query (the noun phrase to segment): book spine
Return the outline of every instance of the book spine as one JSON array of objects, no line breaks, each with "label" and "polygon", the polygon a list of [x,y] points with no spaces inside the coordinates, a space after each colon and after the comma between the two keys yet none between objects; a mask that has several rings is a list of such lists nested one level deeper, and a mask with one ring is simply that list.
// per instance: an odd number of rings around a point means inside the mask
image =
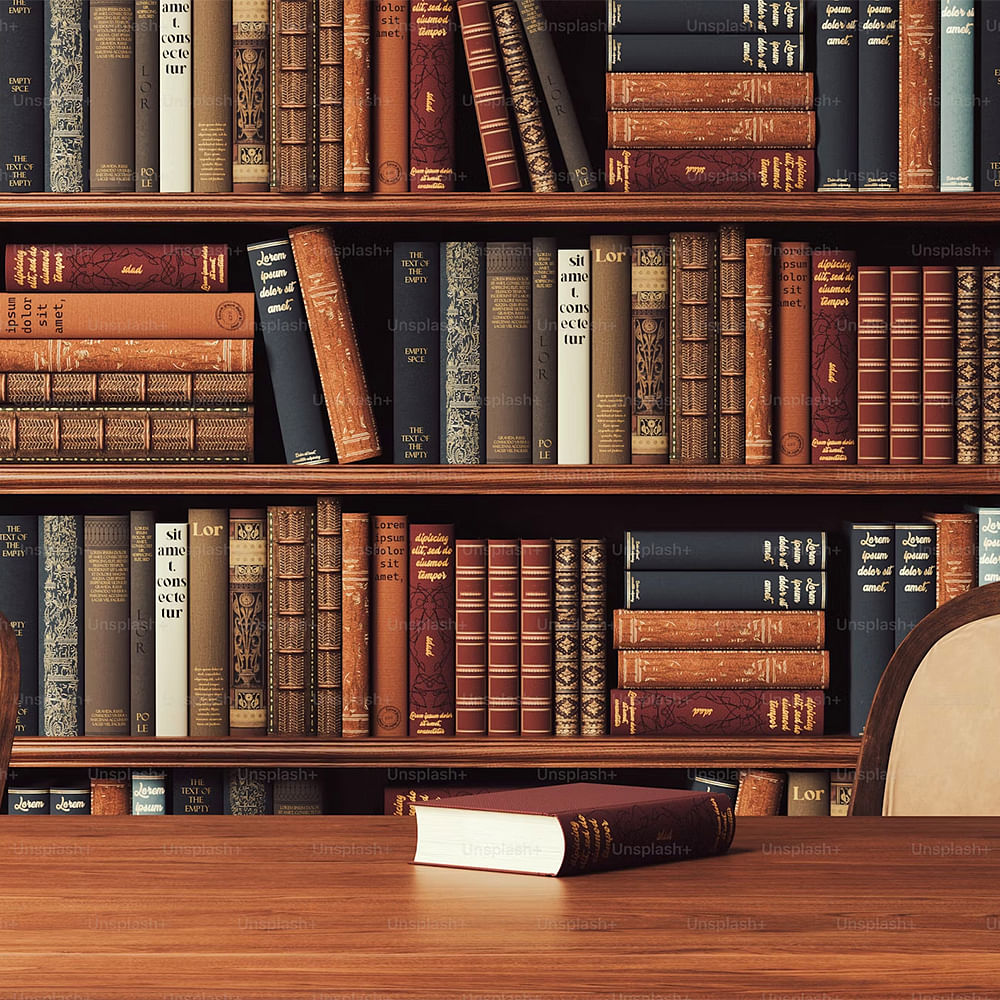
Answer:
[{"label": "book spine", "polygon": [[699,146],[742,149],[753,148],[772,149],[776,148],[807,149],[816,145],[816,121],[814,112],[783,111],[739,112],[690,110],[635,111],[608,111],[608,146],[638,148],[687,148]]},{"label": "book spine", "polygon": [[859,266],[857,275],[858,293],[858,444],[858,465],[887,464],[889,454],[889,268],[880,266]]},{"label": "book spine", "polygon": [[[407,647],[407,624],[409,612],[409,593],[406,575],[408,558],[407,539],[407,520],[405,515],[372,517],[372,556],[374,563],[372,578],[373,626],[371,631],[372,653],[372,719],[374,736],[406,736],[406,703],[409,663]],[[458,634],[456,625],[455,641],[456,677],[458,668]],[[456,588],[458,577],[458,548],[456,542]]]},{"label": "book spine", "polygon": [[[89,106],[88,61],[81,56],[89,51],[89,19],[87,7],[78,0],[50,0],[45,6],[44,49],[44,178],[37,188],[59,193],[80,193],[87,189],[89,178]],[[147,3],[157,5],[157,0],[137,0],[137,22]]]},{"label": "book spine", "polygon": [[134,41],[132,0],[90,0],[89,77],[93,94],[101,95],[100,100],[92,100],[90,107],[90,151],[89,190],[107,192],[134,191],[135,181]]},{"label": "book spine", "polygon": [[821,570],[826,568],[826,531],[761,532],[757,531],[633,531],[625,532],[624,549],[624,565],[627,570],[677,571],[682,570]]},{"label": "book spine", "polygon": [[[129,515],[85,515],[84,520],[84,587],[85,591],[84,690],[85,697],[84,736],[128,736],[130,732],[129,628]],[[32,690],[37,692],[37,674]]]},{"label": "book spine", "polygon": [[982,410],[982,362],[981,321],[982,277],[981,268],[973,265],[956,267],[956,367],[955,374],[956,386],[955,409],[956,433],[956,460],[958,464],[979,464],[982,452],[981,432]]},{"label": "book spine", "polygon": [[316,0],[271,0],[271,124],[270,185],[272,190],[290,193],[308,192],[316,189],[316,121],[314,96]]},{"label": "book spine", "polygon": [[553,545],[550,539],[521,539],[520,544],[520,680],[519,684],[520,734],[528,736],[551,735],[553,731],[554,666],[553,659]]},{"label": "book spine", "polygon": [[733,813],[737,816],[771,816],[779,814],[786,787],[786,772],[752,769],[740,769],[738,776],[739,787]]},{"label": "book spine", "polygon": [[455,734],[455,545],[454,526],[449,524],[409,524],[409,689],[408,736],[449,736]]},{"label": "book spine", "polygon": [[312,695],[314,667],[314,509],[307,506],[280,505],[267,507],[268,551],[267,555],[268,671],[268,734],[305,735],[315,731]]},{"label": "book spine", "polygon": [[170,139],[161,143],[159,169],[159,191],[164,192],[192,192],[192,0],[159,0],[159,135]]},{"label": "book spine", "polygon": [[701,108],[718,111],[793,110],[810,110],[814,105],[813,73],[762,74],[739,72],[728,73],[610,72],[606,74],[606,110],[692,110]]},{"label": "book spine", "polygon": [[557,336],[558,321],[557,302],[557,284],[558,264],[556,239],[549,237],[534,237],[532,242],[531,316],[532,322],[532,394],[531,409],[532,431],[532,464],[552,464],[556,463],[557,419]]},{"label": "book spine", "polygon": [[733,688],[827,688],[829,681],[829,653],[825,651],[798,652],[776,649],[763,652],[739,650],[706,650],[623,650],[618,652],[618,682],[621,687],[678,688],[704,687]]},{"label": "book spine", "polygon": [[89,788],[74,787],[66,789],[60,788],[50,788],[50,813],[54,815],[67,815],[72,814],[91,815],[91,794]]},{"label": "book spine", "polygon": [[265,631],[267,567],[267,536],[266,513],[264,509],[233,508],[229,512],[228,578],[229,656],[229,734],[235,736],[261,736],[266,734],[267,724],[265,661],[266,635]]},{"label": "book spine", "polygon": [[965,514],[925,515],[936,525],[937,539],[935,560],[936,568],[936,585],[935,606],[939,606],[969,590],[974,584],[976,561],[977,522],[974,514]]},{"label": "book spine", "polygon": [[760,35],[660,33],[610,34],[606,71],[611,72],[688,72],[693,73],[716,72],[801,72],[804,68],[804,40],[801,34],[778,37]]},{"label": "book spine", "polygon": [[557,253],[558,265],[557,311],[557,385],[568,391],[557,391],[557,460],[559,464],[588,464],[591,452],[591,251],[587,249],[559,249]]},{"label": "book spine", "polygon": [[580,699],[581,736],[600,736],[606,734],[608,714],[607,681],[607,547],[605,539],[581,539],[580,544]]},{"label": "book spine", "polygon": [[132,736],[155,737],[155,570],[154,563],[155,535],[155,514],[151,511],[131,511],[129,537],[130,661],[130,732]]},{"label": "book spine", "polygon": [[131,815],[166,815],[166,771],[150,772],[137,772],[133,771],[131,777]]},{"label": "book spine", "polygon": [[614,645],[616,649],[690,649],[694,648],[763,650],[778,649],[822,649],[825,637],[825,612],[775,611],[756,612],[744,611],[641,612],[616,609],[614,613]]},{"label": "book spine", "polygon": [[171,774],[172,808],[170,812],[174,815],[221,815],[223,806],[222,802],[223,796],[221,774],[216,768],[173,768]]},{"label": "book spine", "polygon": [[890,409],[889,414],[889,464],[919,464],[921,451],[921,370],[922,340],[921,271],[919,267],[892,266],[890,271],[889,326],[890,345],[889,372]]},{"label": "book spine", "polygon": [[486,356],[485,343],[486,285],[485,244],[472,242],[446,242],[441,245],[440,333],[441,337],[440,434],[441,438],[440,459],[443,464],[476,465],[486,462],[486,432],[484,406]]},{"label": "book spine", "polygon": [[556,736],[577,736],[581,730],[581,701],[580,672],[581,668],[580,541],[576,539],[554,539],[553,544],[554,574],[553,632],[554,654],[554,728]]},{"label": "book spine", "polygon": [[290,241],[283,239],[247,246],[248,258],[257,301],[257,310],[274,393],[280,431],[286,462],[290,464],[326,464],[332,461],[332,453],[318,401],[320,395],[309,332]]},{"label": "book spine", "polygon": [[[45,141],[46,134],[44,78],[45,23],[46,13],[43,0],[17,0],[4,5],[0,15],[0,63],[3,67],[3,81],[0,87],[0,191],[10,192],[44,191]],[[111,0],[94,0],[92,8],[99,8]],[[131,17],[131,0],[127,0]],[[107,98],[113,102],[116,94]]]},{"label": "book spine", "polygon": [[935,525],[924,522],[915,524],[896,524],[894,532],[894,648],[898,647],[903,640],[922,618],[934,610],[937,604],[937,530]]},{"label": "book spine", "polygon": [[939,187],[941,192],[969,192],[974,190],[974,110],[977,104],[975,97],[975,6],[971,3],[943,3],[940,8],[940,164]]},{"label": "book spine", "polygon": [[666,361],[666,346],[668,338],[669,268],[669,244],[665,237],[654,236],[633,236],[631,243],[631,325],[632,400],[631,413],[631,464],[666,464],[669,452],[667,415],[668,411],[668,375]]},{"label": "book spine", "polygon": [[688,0],[682,5],[649,2],[645,0],[608,0],[608,31],[614,34],[676,33],[681,34],[765,34],[776,35],[799,34],[804,30],[803,4],[778,0]]},{"label": "book spine", "polygon": [[718,364],[717,235],[713,232],[682,232],[670,234],[670,385],[669,394],[670,416],[670,462],[691,465],[716,463],[718,459],[718,428],[717,395]]},{"label": "book spine", "polygon": [[853,191],[858,189],[859,27],[859,0],[819,0],[817,7],[815,74],[816,93],[822,98],[817,107],[817,191]]},{"label": "book spine", "polygon": [[997,141],[998,131],[1000,127],[1000,24],[994,15],[990,17],[987,12],[996,9],[990,4],[980,2],[975,34],[977,48],[976,55],[979,76],[975,120],[976,131],[975,140],[979,159],[976,180],[976,191],[995,191],[1000,188],[1000,146]]},{"label": "book spine", "polygon": [[454,54],[456,26],[454,0],[409,0],[409,191],[445,192],[455,190],[455,64]]},{"label": "book spine", "polygon": [[[369,81],[370,65],[365,34],[367,9],[360,11],[352,8],[350,40],[345,33],[345,12],[343,0],[319,0],[317,7],[317,120],[318,188],[321,192],[340,192],[345,190],[345,117],[349,117],[352,145],[351,157],[365,156],[368,152],[365,130],[368,126],[368,111],[357,103]],[[345,113],[345,85],[349,81],[351,105]],[[352,163],[352,172],[363,171],[368,161]],[[345,57],[350,63],[350,80],[345,82]],[[351,49],[350,56],[345,51],[349,41]]]},{"label": "book spine", "polygon": [[725,224],[720,226],[718,246],[719,258],[719,359],[718,382],[719,463],[727,465],[745,465],[746,345],[746,281],[745,268],[746,260],[745,233],[742,226]]},{"label": "book spine", "polygon": [[39,585],[39,522],[36,516],[8,516],[0,520],[0,553],[5,570],[0,576],[0,608],[9,621],[15,639],[20,663],[20,692],[13,736],[35,737],[41,733],[39,703],[40,686],[39,643],[46,637],[39,631]]},{"label": "book spine", "polygon": [[830,771],[789,771],[788,775],[787,788],[787,816],[829,816],[829,803]]},{"label": "book spine", "polygon": [[826,597],[826,572],[717,571],[625,571],[626,609],[631,610],[697,610],[708,608],[723,610],[824,610]]},{"label": "book spine", "polygon": [[122,371],[167,373],[182,372],[253,372],[253,339],[203,338],[184,340],[165,339],[119,340],[79,338],[6,339],[0,336],[0,370],[61,373],[66,372],[96,372],[105,373]]},{"label": "book spine", "polygon": [[[83,519],[81,515],[44,515],[39,517],[38,590],[38,631],[39,705],[38,736],[82,736],[83,660],[84,620],[83,611]],[[28,623],[28,619],[17,612],[15,598],[24,591],[18,580],[14,593],[3,593],[2,601],[3,612],[13,619]],[[27,671],[30,679],[30,658],[21,658],[22,677],[25,672],[25,662],[29,663]],[[5,541],[4,554],[17,551],[10,541]],[[16,580],[17,574],[5,575],[5,579]],[[27,636],[19,637],[19,646],[26,642]],[[9,570],[15,563],[5,563]],[[27,719],[22,722],[27,730]]]},{"label": "book spine", "polygon": [[317,498],[316,509],[315,651],[316,661],[316,733],[322,736],[341,736],[343,732],[343,599],[342,504],[339,498],[322,496]]},{"label": "book spine", "polygon": [[543,117],[543,100],[532,69],[527,41],[514,1],[509,1],[492,6],[492,14],[503,64],[509,98],[514,114],[531,188],[535,193],[557,191],[558,183],[553,163],[549,139]]},{"label": "book spine", "polygon": [[856,255],[855,251],[815,250],[812,257],[812,311],[811,315],[812,391],[811,434],[813,464],[828,465],[857,464],[857,322],[858,312]]},{"label": "book spine", "polygon": [[481,539],[456,540],[455,551],[456,575],[455,662],[456,677],[455,700],[455,731],[457,736],[481,736],[487,733],[487,571],[487,542]]},{"label": "book spine", "polygon": [[274,782],[266,777],[258,777],[253,770],[230,768],[225,771],[223,794],[223,814],[228,815],[273,815],[273,796]]},{"label": "book spine", "polygon": [[323,815],[323,803],[322,784],[318,778],[276,779],[274,783],[273,797],[274,815],[294,816],[315,815]]},{"label": "book spine", "polygon": [[[343,135],[343,191],[348,192],[365,192],[371,190],[370,141],[370,110],[372,106],[371,65],[371,0],[338,0],[344,7],[343,64],[343,102],[344,112]],[[335,184],[325,188],[320,183],[320,190],[338,190]]]},{"label": "book spine", "polygon": [[977,587],[1000,581],[1000,520],[1000,508],[973,507],[969,509],[977,514],[978,531],[977,546]]},{"label": "book spine", "polygon": [[984,465],[1000,465],[1000,267],[984,266],[982,270],[981,375],[981,460]]},{"label": "book spine", "polygon": [[597,189],[597,175],[590,163],[580,127],[540,0],[516,0],[518,11],[549,113],[563,157],[573,191],[588,191]]},{"label": "book spine", "polygon": [[923,316],[922,349],[922,464],[955,464],[955,376],[956,346],[955,311],[956,305],[955,268],[950,266],[924,266],[922,270]]},{"label": "book spine", "polygon": [[402,193],[408,191],[409,127],[408,79],[409,70],[408,16],[408,0],[376,0],[375,17],[375,30],[373,34],[375,89],[378,101],[373,110],[373,132],[375,155],[374,190],[378,193]]},{"label": "book spine", "polygon": [[233,110],[232,55],[233,35],[232,2],[199,3],[194,2],[192,14],[193,51],[192,59],[193,191],[200,193],[228,192],[233,190]]},{"label": "book spine", "polygon": [[343,626],[343,737],[368,737],[371,732],[371,680],[370,667],[371,621],[369,572],[372,552],[369,517],[366,513],[344,513],[342,519],[343,541],[342,602]]},{"label": "book spine", "polygon": [[520,732],[519,623],[519,546],[517,541],[489,539],[488,544],[487,605],[487,731],[490,736],[517,736]]},{"label": "book spine", "polygon": [[304,226],[291,229],[289,235],[338,461],[343,464],[379,456],[381,450],[347,295],[335,246],[329,230],[322,226]]},{"label": "book spine", "polygon": [[811,309],[810,281],[811,255],[809,244],[800,242],[779,242],[777,246],[777,306],[775,318],[777,361],[777,391],[774,412],[778,464],[805,465],[810,463],[811,349],[810,337]]},{"label": "book spine", "polygon": [[900,37],[899,26],[900,0],[882,0],[877,4],[865,3],[858,38],[858,191],[896,191],[899,187],[899,144],[900,104],[895,98],[899,92],[900,54]]},{"label": "book spine", "polygon": [[270,120],[269,97],[269,0],[232,0],[232,105],[233,109],[232,190],[243,192],[260,192],[269,190],[269,132]]},{"label": "book spine", "polygon": [[938,187],[939,141],[939,21],[937,0],[899,0],[900,23],[899,62],[899,148],[900,190],[910,192],[936,192]]},{"label": "book spine", "polygon": [[769,238],[751,238],[746,240],[745,275],[745,434],[744,453],[746,465],[770,465],[773,461],[772,403],[774,394],[773,331],[774,306],[773,299],[773,268],[774,246]]},{"label": "book spine", "polygon": [[123,777],[91,777],[91,815],[130,815],[130,784],[127,778],[128,774],[127,770],[122,772]]},{"label": "book spine", "polygon": [[678,736],[701,735],[732,736],[785,736],[802,737],[823,735],[824,693],[820,690],[798,690],[636,689],[615,688],[611,692],[611,736]]},{"label": "book spine", "polygon": [[188,600],[189,582],[188,523],[157,522],[155,529],[155,598],[156,602],[155,625],[155,737],[188,737]]},{"label": "book spine", "polygon": [[485,409],[487,462],[501,464],[530,464],[532,455],[532,329],[531,306],[532,250],[530,242],[491,242],[486,245],[486,382]]}]

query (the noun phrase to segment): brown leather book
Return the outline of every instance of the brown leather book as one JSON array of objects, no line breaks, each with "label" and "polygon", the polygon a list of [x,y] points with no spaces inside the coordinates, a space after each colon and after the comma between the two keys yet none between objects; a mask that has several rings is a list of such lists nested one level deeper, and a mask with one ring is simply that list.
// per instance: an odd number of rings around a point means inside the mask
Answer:
[{"label": "brown leather book", "polygon": [[956,267],[956,393],[955,408],[956,430],[956,463],[961,464],[979,464],[981,457],[982,386],[981,299],[981,268],[974,265]]},{"label": "brown leather book", "polygon": [[316,501],[316,552],[315,631],[317,736],[342,736],[343,625],[342,616],[342,504],[339,498],[322,496]]},{"label": "brown leather book", "polygon": [[786,785],[786,772],[755,769],[739,769],[739,784],[734,811],[736,816],[767,816],[779,814]]},{"label": "brown leather book", "polygon": [[[232,4],[227,2],[192,3],[193,54],[192,59],[192,103],[193,191],[197,193],[232,192],[233,180],[233,35]],[[163,142],[170,142],[169,136],[163,136]]]},{"label": "brown leather book", "polygon": [[271,150],[270,165],[272,190],[291,193],[309,192],[316,189],[315,99],[314,95],[316,0],[272,0],[271,17]]},{"label": "brown leather book", "polygon": [[371,644],[370,593],[369,573],[371,558],[369,515],[365,513],[344,513],[342,518],[343,548],[342,598],[343,602],[343,737],[368,737],[371,731],[370,709],[371,701],[370,648]]},{"label": "brown leather book", "polygon": [[[130,515],[130,552],[129,575],[130,616],[130,736],[154,737],[156,732],[155,702],[155,513],[150,510],[131,510]],[[56,644],[66,642],[64,635],[50,637]]]},{"label": "brown leather book", "polygon": [[344,0],[344,92],[344,164],[343,191],[348,192],[365,192],[371,189],[370,143],[370,112],[372,104],[371,71],[371,0]]},{"label": "brown leather book", "polygon": [[827,688],[829,684],[829,652],[823,651],[702,649],[694,650],[620,650],[618,654],[618,684],[622,687],[668,687],[675,688],[712,687],[725,688]]},{"label": "brown leather book", "polygon": [[858,464],[887,464],[889,450],[889,268],[880,266],[860,266],[858,270]]},{"label": "brown leather book", "polygon": [[89,7],[89,87],[92,94],[101,98],[90,101],[89,140],[90,145],[89,190],[93,192],[135,191],[135,145],[133,0],[91,0]]},{"label": "brown leather book", "polygon": [[409,0],[409,188],[411,192],[445,192],[455,190],[455,35],[457,27],[453,0]]},{"label": "brown leather book", "polygon": [[473,786],[462,784],[450,785],[430,785],[410,787],[386,786],[383,791],[383,814],[389,816],[414,816],[413,807],[418,803],[441,799],[492,791],[507,790],[508,786]]},{"label": "brown leather book", "polygon": [[229,512],[229,640],[230,662],[229,693],[229,734],[235,736],[261,736],[267,733],[266,676],[266,630],[267,540],[266,511],[262,508],[232,508]]},{"label": "brown leather book", "polygon": [[813,107],[814,78],[812,73],[664,72],[608,72],[606,76],[606,110],[640,110],[693,109],[746,111],[757,110],[808,110]]},{"label": "brown leather book", "polygon": [[201,338],[184,340],[156,338],[137,340],[119,340],[78,338],[66,339],[0,338],[0,369],[10,372],[114,372],[118,371],[167,372],[185,371],[234,372],[253,372],[253,339],[228,339]]},{"label": "brown leather book", "polygon": [[591,463],[598,465],[629,464],[631,459],[631,408],[632,386],[631,361],[631,242],[628,236],[592,236],[590,240],[591,260]]},{"label": "brown leather book", "polygon": [[771,465],[774,459],[772,409],[774,390],[774,332],[773,267],[774,247],[770,238],[751,238],[746,240],[745,357],[745,440],[744,457],[746,465]]},{"label": "brown leather book", "polygon": [[399,0],[375,0],[375,29],[373,33],[375,90],[378,99],[373,109],[373,131],[375,164],[373,189],[378,193],[404,193],[408,191],[409,125],[408,75],[409,71],[408,4]]},{"label": "brown leather book", "polygon": [[607,661],[607,545],[605,539],[580,539],[580,702],[581,736],[602,736],[607,732],[608,718]]},{"label": "brown leather book", "polygon": [[554,651],[554,726],[556,736],[576,736],[580,733],[580,539],[563,539],[553,540],[554,572],[554,614],[553,629]]},{"label": "brown leather book", "polygon": [[484,539],[459,539],[455,545],[456,582],[455,627],[455,706],[456,736],[483,736],[487,731],[487,545]]},{"label": "brown leather book", "polygon": [[668,379],[666,350],[669,333],[668,313],[669,297],[669,244],[664,236],[633,236],[631,251],[632,398],[631,419],[631,464],[665,464],[668,459]]},{"label": "brown leather book", "polygon": [[955,464],[955,268],[951,266],[924,266],[922,270],[923,320],[922,343],[922,464]]},{"label": "brown leather book", "polygon": [[939,5],[937,0],[899,0],[899,144],[900,192],[936,192],[938,188],[939,147]]},{"label": "brown leather book", "polygon": [[[318,189],[322,192],[339,192],[344,190],[345,146],[345,21],[344,0],[317,0],[317,35],[318,49],[317,72],[317,129]],[[353,123],[359,115],[352,115]]]},{"label": "brown leather book", "polygon": [[787,776],[787,816],[830,816],[830,772],[826,770],[818,771],[788,771]]},{"label": "brown leather book", "polygon": [[821,649],[824,643],[825,631],[825,613],[820,611],[635,611],[616,609],[614,613],[614,645],[616,649],[687,649],[694,648],[767,650],[772,648],[793,649]]},{"label": "brown leather book", "polygon": [[532,347],[532,464],[554,464],[556,460],[557,418],[557,381],[558,373],[556,336],[558,323],[557,259],[558,255],[557,241],[551,237],[535,237],[532,241],[532,283],[531,287]]},{"label": "brown leather book", "polygon": [[268,135],[270,119],[269,68],[269,0],[232,0],[232,37],[233,149],[232,162],[233,190],[240,192],[257,192],[269,190],[269,149]]},{"label": "brown leather book", "polygon": [[811,384],[810,321],[810,247],[805,242],[781,242],[776,245],[777,267],[775,324],[776,356],[776,396],[774,413],[777,460],[779,464],[803,465],[810,463],[810,406]]},{"label": "brown leather book", "polygon": [[519,546],[516,540],[489,539],[488,544],[488,610],[487,629],[488,735],[504,736],[518,735],[520,730],[519,691]]},{"label": "brown leather book", "polygon": [[718,382],[719,462],[726,465],[741,465],[745,463],[746,348],[745,327],[746,297],[745,268],[746,256],[744,227],[725,223],[719,230],[719,359]]},{"label": "brown leather book", "polygon": [[9,372],[0,374],[0,402],[12,405],[64,406],[70,404],[99,405],[148,405],[169,406],[194,405],[247,405],[253,402],[253,375],[234,373],[62,372]]},{"label": "brown leather book", "polygon": [[90,815],[129,815],[131,802],[130,789],[130,784],[127,771],[123,771],[120,776],[90,776]]},{"label": "brown leather book", "polygon": [[[406,515],[374,515],[372,519],[372,539],[373,559],[372,582],[373,624],[371,632],[372,651],[373,731],[374,736],[397,737],[406,735],[408,672],[408,522]],[[459,548],[456,542],[456,581]]]},{"label": "brown leather book", "polygon": [[347,463],[375,457],[381,454],[371,403],[336,248],[329,229],[322,226],[293,227],[289,233],[328,415],[339,463]]},{"label": "brown leather book", "polygon": [[972,513],[930,513],[923,516],[934,523],[937,529],[936,540],[937,551],[936,560],[936,603],[938,607],[972,588],[975,584],[978,567],[977,551],[978,533],[977,515]]},{"label": "brown leather book", "polygon": [[551,539],[520,539],[520,733],[527,736],[551,735],[553,731],[553,548]]},{"label": "brown leather book", "polygon": [[688,148],[700,145],[721,148],[780,148],[809,149],[815,146],[816,136],[815,113],[811,111],[750,111],[684,110],[632,111],[608,111],[608,147]]},{"label": "brown leather book", "polygon": [[889,330],[890,340],[890,361],[889,464],[919,464],[921,456],[921,323],[922,319],[921,296],[921,271],[919,266],[892,266],[890,270]]},{"label": "brown leather book", "polygon": [[982,270],[982,322],[981,326],[982,362],[982,421],[981,425],[982,463],[989,465],[1000,464],[1000,267],[984,266]]}]

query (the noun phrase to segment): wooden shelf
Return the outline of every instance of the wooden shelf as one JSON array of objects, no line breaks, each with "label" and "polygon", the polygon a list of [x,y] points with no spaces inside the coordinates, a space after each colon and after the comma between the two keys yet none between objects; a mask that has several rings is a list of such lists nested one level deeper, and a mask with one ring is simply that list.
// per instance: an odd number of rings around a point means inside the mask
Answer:
[{"label": "wooden shelf", "polygon": [[856,763],[860,739],[841,736],[806,739],[626,738],[519,738],[388,740],[381,739],[333,740],[276,737],[206,741],[182,739],[24,738],[13,741],[12,767],[86,767],[185,766],[352,767],[421,766],[444,767],[555,767],[570,768],[699,767],[850,768]]}]

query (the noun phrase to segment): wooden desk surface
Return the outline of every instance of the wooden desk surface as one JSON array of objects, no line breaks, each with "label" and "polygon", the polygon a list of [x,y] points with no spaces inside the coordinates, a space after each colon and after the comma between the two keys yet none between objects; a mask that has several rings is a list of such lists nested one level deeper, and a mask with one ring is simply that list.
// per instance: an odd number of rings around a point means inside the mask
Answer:
[{"label": "wooden desk surface", "polygon": [[733,850],[725,857],[561,879],[411,866],[414,821],[379,817],[117,818],[0,817],[0,997],[36,1000],[103,998],[198,1000],[291,997],[313,1000],[388,1000],[400,997],[505,1000],[589,996],[620,1000],[739,997],[757,1000],[888,1000],[995,1000],[1000,997],[1000,819],[740,819]]}]

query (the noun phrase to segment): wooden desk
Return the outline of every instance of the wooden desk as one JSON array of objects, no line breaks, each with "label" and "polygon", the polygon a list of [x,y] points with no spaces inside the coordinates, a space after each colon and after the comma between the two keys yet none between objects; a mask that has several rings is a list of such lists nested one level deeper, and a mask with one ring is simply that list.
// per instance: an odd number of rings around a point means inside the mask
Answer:
[{"label": "wooden desk", "polygon": [[96,998],[230,1000],[280,996],[321,1000],[386,1000],[401,997],[501,1000],[590,996],[621,1000],[741,997],[756,1000],[995,1000],[1000,997],[1000,819],[742,819],[729,855],[567,880],[410,866],[415,836],[412,820],[363,817],[271,818],[117,818],[0,816],[0,997],[49,1000]]}]

